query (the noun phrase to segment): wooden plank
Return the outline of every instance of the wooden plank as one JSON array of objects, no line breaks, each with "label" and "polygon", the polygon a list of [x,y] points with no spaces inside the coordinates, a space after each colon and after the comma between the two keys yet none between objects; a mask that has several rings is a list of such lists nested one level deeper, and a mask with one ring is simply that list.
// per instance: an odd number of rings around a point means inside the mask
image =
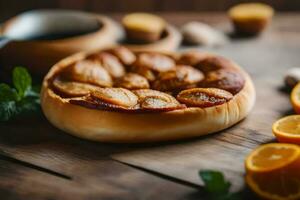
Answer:
[{"label": "wooden plank", "polygon": [[78,190],[79,185],[69,180],[63,179],[22,166],[18,165],[18,164],[3,160],[0,160],[0,193],[1,199],[12,199],[16,200],[27,199],[59,199],[65,199],[71,194],[76,194],[73,199],[81,199],[78,197],[82,197],[83,193],[82,190]]},{"label": "wooden plank", "polygon": [[[9,179],[13,180],[7,187],[0,184],[0,195],[2,190],[13,194],[22,195],[25,193],[33,198],[40,199],[48,199],[49,195],[53,199],[73,199],[73,194],[78,199],[95,199],[99,198],[108,199],[127,199],[156,198],[173,199],[195,193],[198,190],[166,180],[160,178],[114,161],[110,160],[108,156],[113,152],[118,152],[129,147],[124,146],[104,144],[84,141],[65,134],[51,126],[44,118],[37,117],[37,118],[15,121],[10,123],[0,124],[0,130],[6,130],[0,133],[0,165],[2,157],[13,158],[20,161],[22,166],[27,166],[43,177],[36,182],[30,182],[32,189],[25,187],[29,180],[35,179],[35,175],[22,173],[15,176],[11,173],[4,175]],[[0,182],[6,183],[0,172]],[[61,182],[67,182],[68,187],[61,185],[58,180]],[[59,189],[65,191],[61,193],[55,191]],[[53,192],[49,191],[44,188],[49,187]],[[70,177],[71,180],[64,178],[60,176]],[[14,159],[7,159],[10,161]],[[40,187],[34,185],[41,185]]]}]

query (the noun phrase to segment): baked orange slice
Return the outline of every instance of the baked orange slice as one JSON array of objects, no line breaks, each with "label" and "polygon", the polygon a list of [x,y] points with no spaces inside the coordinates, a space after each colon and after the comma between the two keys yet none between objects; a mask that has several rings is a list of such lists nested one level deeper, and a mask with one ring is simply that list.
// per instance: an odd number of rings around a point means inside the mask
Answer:
[{"label": "baked orange slice", "polygon": [[277,138],[280,142],[292,143],[300,145],[300,115],[291,115],[280,119],[274,123],[272,127],[273,133]]},{"label": "baked orange slice", "polygon": [[247,173],[246,177],[246,181],[248,185],[256,194],[264,199],[275,200],[299,200],[300,198],[300,147],[294,144],[274,143],[263,145],[254,150],[247,158],[245,164]]},{"label": "baked orange slice", "polygon": [[291,102],[296,113],[299,114],[300,114],[300,82],[293,88],[290,98],[291,98]]}]

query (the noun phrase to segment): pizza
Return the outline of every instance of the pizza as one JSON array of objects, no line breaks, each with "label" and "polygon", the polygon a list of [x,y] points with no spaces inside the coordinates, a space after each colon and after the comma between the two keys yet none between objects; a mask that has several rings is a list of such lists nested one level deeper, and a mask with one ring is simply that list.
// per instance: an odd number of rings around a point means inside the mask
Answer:
[{"label": "pizza", "polygon": [[89,53],[79,53],[66,58],[54,65],[44,79],[41,94],[41,105],[46,118],[56,127],[68,133],[78,137],[95,141],[108,142],[123,142],[128,143],[166,141],[195,137],[205,135],[223,130],[235,124],[247,116],[253,107],[255,100],[255,90],[251,79],[245,71],[232,61],[221,56],[199,51],[189,51],[181,53],[144,52],[133,52],[122,46]]}]

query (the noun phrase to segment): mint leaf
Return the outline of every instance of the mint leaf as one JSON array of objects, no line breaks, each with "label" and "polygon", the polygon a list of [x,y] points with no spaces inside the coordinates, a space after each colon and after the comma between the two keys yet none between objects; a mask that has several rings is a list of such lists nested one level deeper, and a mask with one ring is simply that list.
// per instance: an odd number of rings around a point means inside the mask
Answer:
[{"label": "mint leaf", "polygon": [[4,83],[0,84],[0,122],[9,120],[17,115],[27,114],[29,113],[40,112],[40,96],[39,92],[40,90],[40,86],[32,87],[32,80],[30,75],[26,69],[22,67],[16,67],[13,71],[12,78],[13,84],[15,88],[12,88],[8,85]]},{"label": "mint leaf", "polygon": [[17,110],[16,103],[13,101],[6,101],[4,102],[0,102],[0,121],[7,121],[12,118],[17,114]]},{"label": "mint leaf", "polygon": [[38,112],[40,111],[40,107],[39,98],[33,97],[28,97],[30,96],[23,98],[21,101],[17,102],[17,107],[18,113],[23,114],[31,113],[34,112]]},{"label": "mint leaf", "polygon": [[20,99],[24,97],[31,88],[32,80],[30,75],[26,69],[22,67],[15,67],[13,71],[13,83],[15,88],[16,88]]},{"label": "mint leaf", "polygon": [[220,172],[212,170],[202,170],[198,172],[205,185],[204,188],[208,193],[208,196],[210,200],[241,200],[243,199],[243,195],[242,191],[234,192],[233,193],[229,191],[231,185],[230,182],[226,181],[223,174]]},{"label": "mint leaf", "polygon": [[0,86],[0,102],[9,101],[16,101],[17,99],[17,94],[15,90],[11,88],[10,87],[10,86],[4,83],[1,83]]},{"label": "mint leaf", "polygon": [[211,193],[213,193],[217,195],[222,195],[227,194],[229,193],[229,189],[231,185],[228,181],[226,181],[222,173],[217,171],[209,170],[203,170],[199,172],[199,175],[202,179],[205,184],[205,190],[206,190]]}]

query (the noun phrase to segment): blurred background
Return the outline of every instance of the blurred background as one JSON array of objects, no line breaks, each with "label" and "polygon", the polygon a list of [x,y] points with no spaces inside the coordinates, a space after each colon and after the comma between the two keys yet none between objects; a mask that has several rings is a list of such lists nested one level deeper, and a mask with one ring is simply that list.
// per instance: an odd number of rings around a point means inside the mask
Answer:
[{"label": "blurred background", "polygon": [[[190,11],[198,12],[199,11],[225,11],[233,5],[243,2],[248,2],[250,1],[238,0],[0,0],[0,21],[3,21],[21,12],[33,9],[44,8],[56,8],[77,9],[103,13],[143,11],[156,12],[165,11],[170,12],[179,11],[183,12]],[[274,7],[278,11],[300,11],[300,0],[267,0],[259,1],[256,2],[264,2]]]}]

